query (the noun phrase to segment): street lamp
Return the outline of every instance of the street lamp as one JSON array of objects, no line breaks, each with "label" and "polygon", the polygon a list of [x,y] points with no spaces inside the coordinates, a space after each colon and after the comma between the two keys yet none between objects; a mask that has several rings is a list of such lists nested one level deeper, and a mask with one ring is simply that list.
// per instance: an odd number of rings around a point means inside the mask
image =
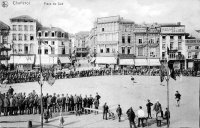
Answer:
[{"label": "street lamp", "polygon": [[[40,95],[41,102],[40,100],[41,104],[41,128],[43,128],[43,107],[42,94],[42,87],[44,83],[43,78],[42,80],[43,76],[42,78],[42,71],[41,60],[41,50],[39,56],[40,62],[40,81],[39,82],[41,90],[41,97]],[[41,49],[41,44],[40,35],[39,37],[39,43],[40,51]]]}]

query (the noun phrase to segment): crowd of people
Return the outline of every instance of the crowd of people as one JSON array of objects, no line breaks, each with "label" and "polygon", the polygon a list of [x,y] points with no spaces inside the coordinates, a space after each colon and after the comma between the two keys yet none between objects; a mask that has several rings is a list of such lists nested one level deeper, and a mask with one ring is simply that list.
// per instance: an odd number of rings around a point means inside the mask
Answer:
[{"label": "crowd of people", "polygon": [[[101,70],[96,69],[79,71],[72,71],[68,72],[62,71],[56,72],[51,69],[47,69],[42,71],[42,75],[44,79],[44,81],[47,81],[50,75],[54,76],[56,80],[57,79],[65,79],[69,78],[86,77],[95,76],[114,75],[147,75],[156,76],[160,75],[160,70],[158,69],[136,68],[138,69],[128,69],[130,70],[124,69],[113,70],[111,69],[99,69]],[[39,81],[40,79],[40,72],[38,71],[11,71],[1,70],[0,77],[0,81],[1,85],[5,80],[7,84],[18,83],[30,82]],[[185,70],[179,71],[181,70],[175,70],[175,74],[179,76],[181,73],[183,76],[194,75],[195,72],[191,70]]]},{"label": "crowd of people", "polygon": [[[76,95],[78,94],[73,95],[65,94],[67,95],[62,94],[58,94],[54,93],[53,95],[48,94],[42,96],[43,108],[44,110],[48,110],[50,114],[49,116],[52,117],[52,113],[61,112],[72,112],[77,114],[75,115],[79,115],[83,113],[87,114],[91,112],[92,111],[88,110],[82,109],[86,107],[89,108],[93,108],[94,105],[97,110],[99,106],[99,100],[101,97],[97,92],[95,97],[92,97],[91,93],[90,96],[85,95],[83,98],[82,95]],[[34,91],[28,94],[24,93],[14,93],[14,89],[10,86],[7,92],[7,93],[0,94],[0,116],[3,115],[5,116],[12,115],[35,114],[40,114],[41,112],[41,99],[39,95]]]}]

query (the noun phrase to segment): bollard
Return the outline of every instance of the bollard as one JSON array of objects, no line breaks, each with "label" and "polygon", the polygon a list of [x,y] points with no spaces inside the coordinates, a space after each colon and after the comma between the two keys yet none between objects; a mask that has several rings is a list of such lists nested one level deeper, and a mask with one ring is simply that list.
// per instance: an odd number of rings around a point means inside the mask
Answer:
[{"label": "bollard", "polygon": [[28,123],[28,128],[32,128],[32,121],[29,120]]}]

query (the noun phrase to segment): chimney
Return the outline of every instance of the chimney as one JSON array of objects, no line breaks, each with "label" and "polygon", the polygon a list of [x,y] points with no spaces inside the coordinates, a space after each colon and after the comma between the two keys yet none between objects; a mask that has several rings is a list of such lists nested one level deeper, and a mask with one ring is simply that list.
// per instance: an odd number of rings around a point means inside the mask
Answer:
[{"label": "chimney", "polygon": [[181,25],[181,22],[177,22],[177,25]]}]

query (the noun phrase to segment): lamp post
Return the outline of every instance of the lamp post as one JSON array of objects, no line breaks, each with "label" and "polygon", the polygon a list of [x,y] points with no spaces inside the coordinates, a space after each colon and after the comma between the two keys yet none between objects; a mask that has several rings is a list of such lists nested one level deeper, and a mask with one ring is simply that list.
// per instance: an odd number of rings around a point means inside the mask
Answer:
[{"label": "lamp post", "polygon": [[41,128],[43,128],[43,107],[42,94],[42,90],[43,82],[44,82],[42,78],[42,72],[41,59],[41,40],[39,39],[40,55],[39,53],[40,65],[40,81],[39,82],[41,90],[41,97],[40,95],[41,102],[40,100],[41,104]]}]

